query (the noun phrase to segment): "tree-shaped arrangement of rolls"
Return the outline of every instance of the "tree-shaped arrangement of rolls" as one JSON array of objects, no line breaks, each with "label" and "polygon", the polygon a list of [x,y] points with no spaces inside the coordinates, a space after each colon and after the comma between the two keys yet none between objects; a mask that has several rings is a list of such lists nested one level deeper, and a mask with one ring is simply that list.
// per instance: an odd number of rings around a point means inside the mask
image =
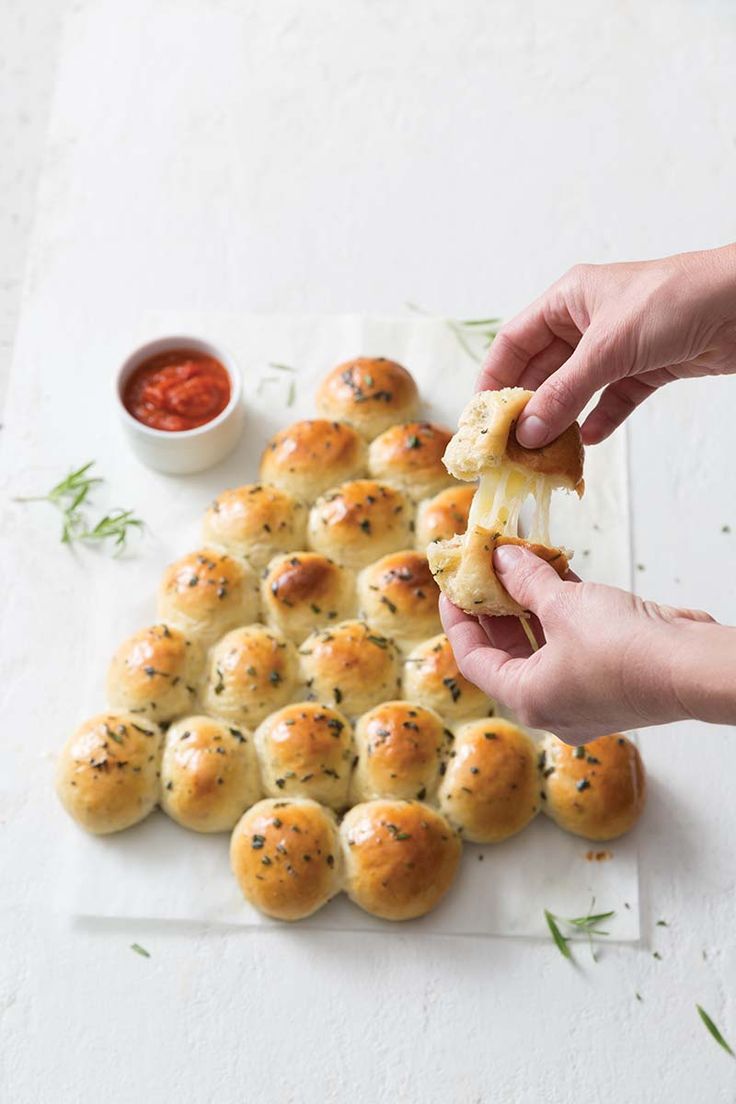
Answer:
[{"label": "tree-shaped arrangement of rolls", "polygon": [[318,417],[288,425],[264,445],[258,480],[219,493],[202,520],[202,546],[164,569],[154,622],[122,642],[108,665],[106,710],[84,722],[67,740],[58,763],[56,790],[66,810],[84,830],[97,834],[123,832],[158,808],[188,831],[229,834],[232,871],[248,903],[273,918],[296,921],[313,913],[342,891],[372,915],[396,922],[425,915],[452,887],[464,843],[495,845],[522,831],[541,810],[564,830],[594,841],[613,839],[635,825],[645,800],[645,773],[635,744],[618,733],[572,749],[550,734],[541,743],[517,724],[496,716],[494,703],[462,676],[440,626],[438,581],[456,603],[474,612],[523,614],[492,575],[492,550],[500,541],[519,541],[519,510],[530,495],[537,505],[528,544],[564,571],[570,553],[549,546],[548,521],[550,490],[560,487],[582,493],[582,449],[577,425],[544,450],[526,451],[516,443],[513,426],[531,393],[518,389],[480,393],[465,408],[457,433],[420,419],[418,389],[410,372],[390,359],[360,357],[330,370],[316,392]]}]

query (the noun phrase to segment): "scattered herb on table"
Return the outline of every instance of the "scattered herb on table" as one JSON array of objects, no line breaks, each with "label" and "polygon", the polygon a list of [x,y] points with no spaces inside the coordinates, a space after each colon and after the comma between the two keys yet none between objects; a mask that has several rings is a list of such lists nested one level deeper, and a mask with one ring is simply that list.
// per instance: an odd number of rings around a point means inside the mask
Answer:
[{"label": "scattered herb on table", "polygon": [[566,918],[557,916],[545,908],[544,912],[545,918],[553,939],[556,945],[565,958],[572,960],[573,956],[569,945],[570,936],[564,935],[560,928],[560,923],[570,926],[574,932],[581,932],[587,935],[593,961],[597,963],[597,957],[593,947],[593,936],[607,936],[609,932],[601,929],[599,925],[612,918],[616,913],[612,910],[600,913],[594,913],[595,899],[593,898],[587,914],[583,916],[574,918]]},{"label": "scattered herb on table", "polygon": [[[477,363],[482,362],[483,357],[495,338],[503,321],[498,317],[477,319],[456,319],[444,316],[443,320],[465,353]],[[431,313],[413,303],[407,301],[406,305],[411,311],[427,316]]]},{"label": "scattered herb on table", "polygon": [[707,1030],[719,1045],[732,1057],[736,1057],[733,1050],[707,1012],[703,1009],[701,1005],[696,1004],[696,1008],[701,1019]]},{"label": "scattered herb on table", "polygon": [[150,952],[138,943],[134,943],[130,945],[130,949],[139,955],[146,958],[150,958],[151,956]]}]

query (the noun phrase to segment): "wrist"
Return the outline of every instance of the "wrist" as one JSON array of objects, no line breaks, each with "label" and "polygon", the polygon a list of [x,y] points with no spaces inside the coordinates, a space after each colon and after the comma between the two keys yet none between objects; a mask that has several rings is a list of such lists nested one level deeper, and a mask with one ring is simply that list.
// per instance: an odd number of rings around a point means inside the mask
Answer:
[{"label": "wrist", "polygon": [[716,724],[736,723],[736,629],[711,622],[681,621],[673,626],[669,667],[670,683],[674,700],[679,708],[679,716],[670,719],[696,719]]}]

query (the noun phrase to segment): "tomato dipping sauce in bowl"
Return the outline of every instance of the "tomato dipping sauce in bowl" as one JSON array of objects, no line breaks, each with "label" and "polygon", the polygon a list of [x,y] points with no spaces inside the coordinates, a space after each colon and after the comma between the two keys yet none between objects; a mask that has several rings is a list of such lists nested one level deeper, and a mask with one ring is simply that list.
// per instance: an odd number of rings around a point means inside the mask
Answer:
[{"label": "tomato dipping sauce in bowl", "polygon": [[230,357],[207,342],[196,338],[172,337],[157,340],[143,345],[127,358],[117,375],[117,395],[124,427],[134,451],[145,464],[163,472],[183,474],[204,470],[221,460],[235,445],[242,429],[243,414],[240,375]]}]

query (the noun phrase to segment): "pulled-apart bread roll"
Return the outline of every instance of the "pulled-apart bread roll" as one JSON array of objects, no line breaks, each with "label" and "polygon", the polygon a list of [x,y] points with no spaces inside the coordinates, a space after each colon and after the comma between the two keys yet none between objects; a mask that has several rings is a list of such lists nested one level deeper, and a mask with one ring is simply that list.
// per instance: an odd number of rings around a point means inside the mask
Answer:
[{"label": "pulled-apart bread roll", "polygon": [[230,847],[231,867],[245,899],[258,910],[277,919],[293,921],[305,918],[322,907],[341,890],[343,864],[335,814],[310,799],[267,799],[259,802],[245,813],[233,831]]},{"label": "pulled-apart bread roll", "polygon": [[356,480],[334,488],[318,499],[310,511],[308,525],[309,545],[315,550],[350,568],[359,569],[390,552],[413,545],[414,511],[410,501],[402,492],[387,484],[371,480]]},{"label": "pulled-apart bread roll", "polygon": [[[449,472],[460,479],[480,481],[470,509],[466,534],[430,544],[427,555],[436,580],[451,601],[469,613],[490,615],[522,615],[524,611],[501,586],[496,577],[492,561],[495,548],[504,543],[522,544],[552,564],[561,576],[566,572],[571,553],[549,546],[549,508],[552,489],[561,488],[583,495],[583,449],[577,422],[547,446],[532,451],[519,445],[513,432],[516,421],[534,392],[515,387],[477,393],[462,413],[458,429],[447,448],[444,459]],[[524,503],[531,496],[536,504],[528,541],[518,537],[519,514]]]},{"label": "pulled-apart bread roll", "polygon": [[456,732],[454,744],[439,791],[440,809],[466,840],[478,843],[497,843],[521,831],[538,813],[540,806],[540,790],[536,745],[524,731],[510,722],[499,718],[472,721],[461,726]]},{"label": "pulled-apart bread roll", "polygon": [[355,578],[352,572],[322,554],[314,552],[297,552],[276,557],[270,562],[261,582],[262,603],[266,621],[272,627],[282,632],[286,637],[299,644],[312,632],[355,615],[357,604]]},{"label": "pulled-apart bread roll", "polygon": [[460,673],[448,639],[445,634],[441,633],[415,646],[405,660],[402,684],[402,693],[404,698],[434,710],[449,722],[455,722],[465,718],[493,714],[494,702]]},{"label": "pulled-apart bread roll", "polygon": [[213,833],[231,830],[247,808],[260,799],[262,792],[252,735],[248,730],[235,727],[207,716],[191,716],[181,719],[170,726],[165,736],[161,772],[161,806],[168,816],[184,827],[202,833]]},{"label": "pulled-apart bread roll", "polygon": [[260,625],[251,625],[232,630],[210,649],[201,699],[206,712],[237,724],[256,725],[269,713],[279,708],[292,698],[296,685],[298,666],[297,654],[294,645],[279,634]]},{"label": "pulled-apart bread roll", "polygon": [[69,815],[88,832],[100,835],[124,830],[144,819],[153,809],[158,801],[162,735],[158,726],[147,718],[127,713],[106,712],[92,717],[77,728],[64,745],[57,767],[56,788],[59,799]]},{"label": "pulled-apart bread roll", "polygon": [[432,800],[435,796],[441,773],[444,753],[451,735],[445,728],[440,716],[432,710],[406,701],[391,701],[382,703],[360,717],[356,727],[355,738],[357,761],[351,782],[350,799],[353,804],[381,797],[390,797],[403,799]]},{"label": "pulled-apart bread roll", "polygon": [[646,796],[646,779],[644,767],[638,750],[631,740],[621,734],[612,734],[596,738],[581,746],[571,747],[549,733],[544,740],[540,763],[543,791],[543,810],[561,828],[576,835],[595,841],[611,840],[630,830],[636,823],[644,808]]},{"label": "pulled-apart bread roll", "polygon": [[340,830],[345,866],[345,887],[349,896],[360,908],[383,919],[401,921],[420,917],[435,908],[455,880],[461,853],[460,839],[443,816],[421,802],[394,800],[376,800],[354,806],[344,817]]},{"label": "pulled-apart bread roll", "polygon": [[471,504],[476,490],[474,485],[456,484],[421,502],[418,507],[416,522],[416,547],[424,551],[431,542],[450,539],[455,535],[465,534]]},{"label": "pulled-apart bread roll", "polygon": [[377,437],[370,445],[368,462],[371,476],[397,487],[414,500],[433,495],[456,482],[444,466],[442,459],[451,437],[450,431],[428,422],[410,422],[392,426]]},{"label": "pulled-apart bread roll", "polygon": [[248,564],[229,555],[206,548],[186,555],[167,567],[160,585],[158,595],[158,615],[163,621],[180,629],[190,637],[207,646],[236,626],[256,621],[259,613],[259,597],[258,580]]},{"label": "pulled-apart bread roll", "polygon": [[287,706],[267,717],[256,730],[255,740],[265,792],[268,796],[307,797],[340,811],[347,805],[348,791],[354,755],[352,728],[344,716],[336,709],[312,702],[301,702]]},{"label": "pulled-apart bread roll", "polygon": [[398,652],[392,640],[374,632],[362,621],[350,620],[310,635],[299,649],[301,675],[308,699],[334,704],[350,717],[359,715],[378,703],[397,696],[400,684],[401,665]]},{"label": "pulled-apart bread roll", "polygon": [[426,555],[416,550],[407,550],[387,555],[364,569],[358,579],[359,614],[378,632],[391,637],[401,649],[408,650],[418,641],[436,634],[441,628],[438,605],[439,589],[430,571]]},{"label": "pulled-apart bread roll", "polygon": [[262,484],[249,484],[236,488],[223,491],[208,508],[203,521],[203,539],[234,555],[245,556],[254,567],[261,568],[276,554],[305,546],[307,509],[304,504],[278,487]]},{"label": "pulled-apart bread roll", "polygon": [[345,481],[364,476],[367,471],[367,449],[365,441],[353,427],[342,422],[321,419],[299,421],[277,432],[267,445],[261,457],[260,476],[263,481],[277,486],[300,500],[312,503],[324,491]]},{"label": "pulled-apart bread roll", "polygon": [[360,357],[338,365],[325,376],[316,393],[317,408],[324,417],[349,423],[369,441],[397,422],[407,421],[415,416],[419,402],[418,388],[411,374],[397,362],[383,358]]},{"label": "pulled-apart bread roll", "polygon": [[204,654],[199,644],[188,639],[179,629],[163,624],[158,624],[139,631],[129,637],[120,645],[109,666],[107,677],[107,697],[110,706],[131,712],[145,714],[160,723],[164,723],[190,709],[196,695],[196,689],[204,661]]}]

